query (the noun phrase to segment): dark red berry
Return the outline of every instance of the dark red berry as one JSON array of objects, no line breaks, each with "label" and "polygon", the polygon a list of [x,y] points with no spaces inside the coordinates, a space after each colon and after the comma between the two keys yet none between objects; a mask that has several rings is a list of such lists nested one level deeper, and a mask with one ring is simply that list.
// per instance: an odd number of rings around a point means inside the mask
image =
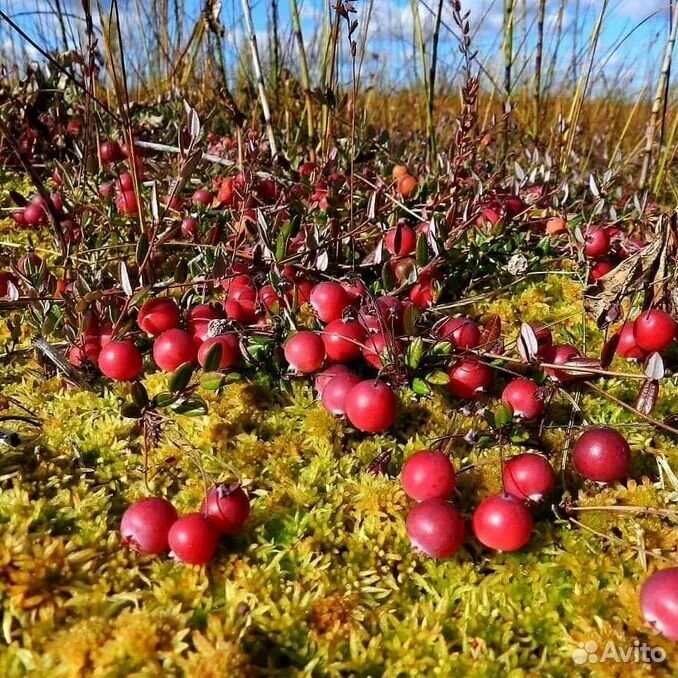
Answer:
[{"label": "dark red berry", "polygon": [[293,335],[285,342],[284,349],[285,358],[292,368],[303,374],[309,374],[317,371],[322,367],[325,360],[325,345],[322,338],[317,334],[311,331],[304,330]]},{"label": "dark red berry", "polygon": [[168,536],[170,529],[178,517],[177,511],[171,503],[165,499],[152,497],[138,501],[129,506],[124,513],[121,520],[120,531],[124,545],[142,554],[155,555],[169,551]]},{"label": "dark red berry", "polygon": [[678,641],[678,566],[657,571],[647,579],[640,592],[640,606],[645,620],[650,624],[661,634],[670,641]]},{"label": "dark red berry", "polygon": [[105,141],[100,145],[99,154],[102,164],[111,164],[123,159],[123,154],[120,145],[117,141],[111,140],[113,141]]},{"label": "dark red berry", "polygon": [[464,317],[457,318],[449,318],[437,327],[437,333],[439,337],[452,343],[456,348],[465,349],[474,348],[479,345],[481,333],[479,327],[472,319]]},{"label": "dark red berry", "polygon": [[439,559],[450,557],[462,546],[466,533],[465,523],[462,516],[457,509],[442,499],[430,499],[416,504],[408,514],[406,524],[407,533],[413,545],[427,555]]},{"label": "dark red berry", "polygon": [[[576,347],[566,344],[552,346],[548,351],[545,356],[546,361],[555,365],[563,365],[571,361],[575,358],[581,357],[581,353]],[[569,372],[565,370],[552,367],[548,367],[544,370],[553,380],[561,382],[567,382],[578,378],[582,373]]]},{"label": "dark red berry", "polygon": [[155,364],[161,369],[167,372],[173,372],[181,365],[185,363],[195,363],[197,356],[197,344],[193,337],[188,332],[176,328],[165,331],[156,338],[153,345],[152,353]]},{"label": "dark red berry", "polygon": [[651,309],[644,312],[635,320],[634,327],[634,335],[637,343],[640,348],[648,352],[659,352],[664,350],[675,340],[677,332],[677,325],[673,318],[666,312],[656,309]]},{"label": "dark red berry", "polygon": [[548,460],[539,454],[529,453],[524,453],[513,457],[506,462],[503,473],[503,481],[505,492],[523,501],[541,502],[545,496],[552,492],[555,486],[556,478],[554,470]]},{"label": "dark red berry", "polygon": [[205,208],[210,207],[213,201],[214,197],[210,191],[206,189],[197,189],[193,194],[191,198],[191,202],[196,206]]},{"label": "dark red berry", "polygon": [[331,379],[340,374],[352,373],[348,367],[342,364],[334,364],[336,365],[331,365],[320,373],[315,378],[315,388],[321,398],[325,388]]},{"label": "dark red berry", "polygon": [[376,380],[367,380],[359,383],[353,387],[346,397],[345,405],[346,409],[345,413],[350,423],[358,429],[364,432],[373,433],[383,432],[392,426],[396,419],[397,413],[397,399],[392,389],[386,383]]},{"label": "dark red berry", "polygon": [[131,381],[138,377],[143,371],[143,356],[130,339],[118,341],[111,341],[104,346],[99,353],[98,366],[101,372],[106,376],[117,381]]},{"label": "dark red berry", "polygon": [[534,381],[524,378],[517,378],[506,385],[502,394],[502,401],[511,407],[514,415],[528,421],[539,419],[544,413],[544,402],[540,392],[539,387]]},{"label": "dark red berry", "polygon": [[357,375],[349,371],[335,375],[324,387],[321,398],[322,403],[326,410],[335,415],[345,415],[347,397],[349,393],[355,385],[361,382],[361,378]]},{"label": "dark red berry", "polygon": [[610,238],[605,228],[599,227],[591,227],[586,230],[584,236],[585,240],[584,251],[587,257],[595,259],[603,256],[608,253],[610,245]]},{"label": "dark red berry", "polygon": [[448,387],[451,394],[458,398],[469,400],[475,399],[490,386],[493,380],[493,371],[488,365],[474,358],[462,358],[453,364],[449,371],[449,378]]},{"label": "dark red berry", "polygon": [[431,499],[448,499],[452,494],[456,486],[456,475],[454,467],[448,456],[440,451],[421,450],[415,453],[407,459],[402,469],[401,478],[403,489],[409,497],[417,501],[423,501]]},{"label": "dark red berry", "polygon": [[321,321],[327,323],[341,318],[343,312],[350,304],[350,298],[340,283],[331,281],[318,283],[313,289],[310,294],[310,304]]},{"label": "dark red berry", "polygon": [[628,444],[624,437],[615,430],[609,427],[595,427],[587,430],[579,438],[574,447],[572,459],[575,469],[586,479],[598,482],[609,483],[621,480],[628,475],[631,461],[631,452]]},{"label": "dark red berry", "polygon": [[640,348],[636,340],[634,332],[634,323],[625,323],[618,333],[618,342],[616,352],[618,355],[628,360],[644,360],[647,356],[647,352]]},{"label": "dark red berry", "polygon": [[482,544],[489,548],[500,551],[509,552],[519,550],[529,542],[533,526],[533,521],[530,512],[521,501],[510,495],[493,495],[484,500],[476,509],[473,515],[472,522],[473,530],[476,537]]},{"label": "dark red berry", "polygon": [[250,500],[239,483],[217,485],[210,489],[201,507],[201,512],[211,521],[221,534],[227,535],[233,534],[239,530],[248,518],[250,511]]},{"label": "dark red berry", "polygon": [[366,331],[359,321],[355,320],[343,320],[339,319],[331,322],[325,327],[322,336],[328,359],[335,362],[346,363],[357,360],[361,355],[363,343],[366,337]]},{"label": "dark red berry", "polygon": [[219,531],[210,519],[206,518],[202,513],[192,513],[179,518],[170,528],[168,538],[169,546],[175,558],[181,562],[196,565],[205,565],[211,560],[217,551],[219,540]]},{"label": "dark red berry", "polygon": [[388,230],[384,238],[384,244],[389,253],[396,256],[407,256],[413,253],[416,247],[416,233],[410,226],[400,223],[397,227]]},{"label": "dark red berry", "polygon": [[215,345],[221,346],[221,355],[217,369],[222,370],[228,369],[237,363],[240,353],[239,343],[236,335],[232,334],[223,334],[206,339],[201,345],[198,350],[197,357],[199,364],[204,367],[209,353]]},{"label": "dark red berry", "polygon": [[180,313],[179,309],[174,301],[168,297],[161,297],[156,299],[150,299],[144,303],[138,314],[137,323],[141,330],[153,336],[157,336],[165,331],[178,327],[180,320]]}]

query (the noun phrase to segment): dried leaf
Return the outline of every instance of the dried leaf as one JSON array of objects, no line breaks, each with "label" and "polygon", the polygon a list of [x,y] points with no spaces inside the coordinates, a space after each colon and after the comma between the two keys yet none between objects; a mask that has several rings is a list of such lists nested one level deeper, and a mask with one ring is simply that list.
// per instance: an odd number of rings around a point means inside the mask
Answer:
[{"label": "dried leaf", "polygon": [[665,373],[663,360],[660,354],[654,351],[646,360],[644,368],[644,373],[647,378],[653,380],[660,380],[664,377]]},{"label": "dried leaf", "polygon": [[538,340],[533,328],[527,323],[523,322],[522,324],[517,342],[517,348],[522,358],[526,362],[531,362],[537,355],[539,348]]},{"label": "dried leaf", "polygon": [[645,415],[650,415],[656,404],[659,393],[659,382],[651,379],[646,379],[643,383],[636,398],[635,407],[639,412]]}]

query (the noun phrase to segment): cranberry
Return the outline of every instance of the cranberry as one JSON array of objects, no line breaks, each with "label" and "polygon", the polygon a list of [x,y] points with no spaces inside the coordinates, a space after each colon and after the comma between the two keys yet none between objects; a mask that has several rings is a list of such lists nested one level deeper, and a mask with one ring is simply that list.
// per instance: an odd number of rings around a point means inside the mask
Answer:
[{"label": "cranberry", "polygon": [[260,288],[258,296],[260,301],[265,309],[274,313],[280,311],[280,305],[282,300],[272,285],[266,284]]},{"label": "cranberry", "polygon": [[551,331],[549,328],[538,325],[531,325],[537,339],[538,348],[537,353],[538,357],[543,357],[549,354],[549,352],[553,344],[553,340]]},{"label": "cranberry", "polygon": [[293,286],[289,293],[290,300],[294,305],[295,307],[299,307],[309,302],[311,293],[314,285],[310,280],[305,280],[301,279],[295,281]]},{"label": "cranberry", "polygon": [[117,183],[119,190],[124,191],[134,191],[134,181],[132,175],[128,172],[123,172],[118,176]]},{"label": "cranberry", "polygon": [[466,530],[463,518],[457,509],[442,499],[430,499],[416,504],[409,512],[406,523],[406,530],[412,544],[427,555],[439,559],[450,557],[461,547],[465,538]]},{"label": "cranberry", "polygon": [[141,330],[153,336],[157,336],[165,331],[178,327],[180,320],[180,311],[176,304],[171,298],[165,297],[147,300],[143,305],[138,314],[137,323]]},{"label": "cranberry", "polygon": [[529,542],[533,526],[532,516],[524,504],[514,497],[509,495],[493,495],[484,500],[476,509],[473,515],[472,522],[473,530],[476,537],[482,544],[489,548],[500,551],[509,552],[519,550]]},{"label": "cranberry", "polygon": [[183,237],[187,239],[192,240],[196,238],[198,231],[199,226],[197,220],[191,217],[186,217],[181,221],[180,231]]},{"label": "cranberry", "polygon": [[292,368],[303,374],[309,374],[318,371],[322,366],[325,360],[325,346],[321,337],[317,334],[311,331],[304,330],[296,333],[287,340],[284,346],[284,350],[285,358]]},{"label": "cranberry", "polygon": [[590,281],[594,282],[606,275],[616,267],[611,261],[606,259],[598,261],[591,267],[589,274]]},{"label": "cranberry", "polygon": [[225,312],[215,305],[205,304],[199,304],[189,310],[187,314],[187,323],[189,332],[203,341],[207,338],[208,325],[211,320],[218,319],[225,319]]},{"label": "cranberry", "polygon": [[396,339],[389,342],[383,333],[379,332],[368,336],[362,349],[362,353],[365,360],[370,366],[376,369],[380,369],[384,367],[384,358],[388,364],[390,359],[394,358],[393,353],[400,354],[400,341]]},{"label": "cranberry", "polygon": [[488,388],[491,384],[493,380],[493,374],[492,370],[488,365],[473,358],[462,358],[453,364],[449,371],[449,378],[448,387],[452,395],[456,397],[468,400],[472,400],[476,398],[480,392]]},{"label": "cranberry", "polygon": [[502,396],[502,401],[511,407],[514,415],[528,421],[538,419],[544,414],[544,403],[539,391],[539,387],[536,383],[529,379],[523,378],[517,378],[510,382],[504,389]]},{"label": "cranberry", "polygon": [[585,241],[584,252],[587,257],[595,259],[603,256],[608,253],[610,245],[610,238],[606,229],[599,227],[589,227],[584,234]]},{"label": "cranberry", "polygon": [[255,302],[248,299],[243,299],[239,301],[232,298],[229,298],[224,304],[225,311],[228,318],[245,325],[254,324],[256,317],[256,306]]},{"label": "cranberry", "polygon": [[666,638],[671,641],[678,641],[678,566],[657,571],[646,580],[640,592],[640,605],[643,615],[647,622]]},{"label": "cranberry", "polygon": [[117,381],[131,381],[138,377],[143,371],[143,356],[130,339],[118,341],[111,341],[104,346],[99,353],[98,366],[100,370],[105,376]]},{"label": "cranberry", "polygon": [[115,202],[116,209],[121,216],[132,216],[138,214],[138,203],[136,195],[134,191],[122,191],[116,195]]},{"label": "cranberry", "polygon": [[433,305],[437,298],[437,294],[434,290],[432,281],[428,281],[424,282],[417,282],[412,288],[410,292],[410,300],[419,308],[424,309]]},{"label": "cranberry", "polygon": [[523,501],[529,500],[533,502],[540,502],[546,496],[552,492],[555,486],[556,478],[553,468],[546,458],[538,454],[530,453],[524,453],[513,457],[505,464],[503,472],[503,483],[505,492]]},{"label": "cranberry", "polygon": [[23,209],[17,210],[13,212],[11,216],[15,223],[19,226],[23,226],[27,225]]},{"label": "cranberry", "polygon": [[350,298],[340,283],[331,281],[318,283],[312,290],[310,296],[310,304],[318,317],[322,322],[327,323],[341,318],[343,312],[350,304]]},{"label": "cranberry", "polygon": [[44,225],[47,221],[47,213],[44,206],[36,203],[31,203],[23,209],[23,214],[25,223],[31,226],[39,226]]},{"label": "cranberry", "polygon": [[157,336],[153,344],[152,354],[155,364],[162,370],[168,372],[173,372],[180,366],[185,363],[195,363],[197,355],[197,347],[194,338],[187,332],[183,330],[174,328],[176,329],[170,329]]},{"label": "cranberry", "polygon": [[365,296],[367,289],[364,283],[359,280],[349,281],[345,280],[340,283],[343,288],[349,297],[350,303],[353,304],[358,302]]},{"label": "cranberry", "polygon": [[327,324],[323,332],[322,340],[323,340],[328,359],[336,362],[347,363],[357,360],[361,355],[363,343],[366,337],[366,331],[358,320],[344,320],[338,319]]},{"label": "cranberry", "polygon": [[456,348],[465,349],[474,348],[479,345],[481,333],[479,327],[472,319],[464,317],[446,319],[437,329],[438,336],[442,339],[450,341]]},{"label": "cranberry", "polygon": [[328,381],[324,387],[321,398],[322,403],[326,410],[335,415],[344,415],[346,410],[346,403],[349,392],[361,381],[360,377],[352,372],[346,371],[347,372],[338,374]]},{"label": "cranberry", "polygon": [[84,337],[79,343],[72,346],[67,351],[66,356],[70,363],[74,366],[78,368],[82,367],[85,362],[89,362],[97,366],[99,354],[101,349],[101,345],[98,337],[91,337]]},{"label": "cranberry", "polygon": [[572,459],[575,468],[585,479],[603,483],[611,483],[622,479],[627,476],[630,468],[631,458],[630,448],[624,437],[615,430],[609,427],[595,427],[587,430],[579,438],[574,447]]},{"label": "cranberry", "polygon": [[210,207],[213,201],[214,197],[210,191],[206,189],[197,189],[193,194],[191,198],[191,202],[198,207],[206,208]]},{"label": "cranberry", "polygon": [[336,376],[340,374],[352,373],[348,367],[342,364],[337,364],[329,366],[315,377],[315,387],[321,399],[325,388],[329,382]]},{"label": "cranberry", "polygon": [[214,525],[221,534],[228,535],[237,532],[248,518],[250,511],[250,500],[238,482],[231,484],[224,484],[213,487],[209,490],[200,510]]},{"label": "cranberry", "polygon": [[[580,351],[575,347],[568,344],[553,345],[548,351],[545,356],[547,362],[557,365],[563,365],[575,358],[581,357]],[[565,370],[549,367],[544,370],[553,380],[561,382],[567,382],[578,378],[578,373],[569,373]]]},{"label": "cranberry", "polygon": [[219,370],[224,370],[229,368],[237,363],[240,353],[238,338],[232,334],[225,334],[212,337],[205,340],[198,349],[197,358],[200,365],[204,367],[208,355],[213,346],[218,345],[221,347],[221,355],[218,367]]},{"label": "cranberry", "polygon": [[248,293],[244,293],[245,297],[253,299],[256,297],[256,292],[252,287],[252,277],[246,273],[240,273],[229,276],[221,281],[222,288],[228,293],[228,295],[238,301],[243,297],[243,293],[236,291],[240,288],[247,288],[252,291],[252,296]]},{"label": "cranberry", "polygon": [[448,456],[440,451],[421,450],[413,454],[405,463],[402,468],[401,479],[404,490],[409,497],[417,501],[423,501],[431,499],[448,499],[452,494],[456,486],[456,475],[454,467]]},{"label": "cranberry", "polygon": [[616,351],[618,355],[628,360],[644,360],[647,354],[637,343],[634,332],[634,323],[625,323],[617,334],[618,340]]},{"label": "cranberry", "polygon": [[667,313],[657,309],[652,309],[642,313],[635,321],[634,326],[634,336],[639,347],[644,350],[650,352],[660,352],[667,348],[675,340],[677,332],[676,321]]},{"label": "cranberry", "polygon": [[121,520],[120,531],[124,545],[142,554],[155,555],[169,551],[168,536],[170,529],[178,517],[177,511],[169,501],[161,498],[150,497],[136,502],[129,506],[124,513]]},{"label": "cranberry", "polygon": [[346,415],[350,423],[361,431],[369,433],[377,433],[385,431],[392,426],[396,419],[397,413],[397,399],[392,389],[386,384],[377,380],[365,380],[355,385],[348,394],[346,398]]},{"label": "cranberry", "polygon": [[120,145],[117,141],[109,140],[110,141],[105,141],[100,145],[99,154],[100,159],[103,164],[111,164],[123,159],[123,154]]},{"label": "cranberry", "polygon": [[169,546],[175,558],[181,562],[196,565],[205,565],[211,560],[217,551],[219,539],[219,531],[212,521],[200,513],[192,513],[179,518],[170,528],[168,538]]},{"label": "cranberry", "polygon": [[392,255],[399,256],[407,256],[413,253],[416,247],[416,232],[410,227],[404,224],[400,224],[387,232],[384,239],[384,244],[386,248]]}]

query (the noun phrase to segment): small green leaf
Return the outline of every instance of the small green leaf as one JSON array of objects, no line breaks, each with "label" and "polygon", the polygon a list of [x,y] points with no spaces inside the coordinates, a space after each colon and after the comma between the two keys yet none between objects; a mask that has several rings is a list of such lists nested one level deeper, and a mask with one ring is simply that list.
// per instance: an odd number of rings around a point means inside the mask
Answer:
[{"label": "small green leaf", "polygon": [[417,337],[407,346],[406,359],[406,363],[411,369],[415,369],[420,365],[424,350],[424,344],[421,337]]},{"label": "small green leaf", "polygon": [[207,372],[212,372],[218,370],[223,354],[223,346],[219,343],[215,343],[209,350],[205,358],[204,369]]},{"label": "small green leaf", "polygon": [[421,312],[419,308],[413,304],[408,304],[405,310],[403,321],[404,330],[406,335],[411,336],[416,335],[416,323],[421,314]]},{"label": "small green leaf", "polygon": [[131,403],[125,403],[121,408],[121,413],[123,417],[130,419],[137,419],[141,417],[141,410],[135,404]]},{"label": "small green leaf", "polygon": [[445,341],[441,341],[433,345],[429,350],[430,355],[435,356],[447,356],[451,355],[452,351],[452,346],[451,342]]},{"label": "small green leaf", "polygon": [[495,411],[494,416],[495,420],[495,424],[497,428],[502,428],[510,424],[513,418],[513,411],[511,407],[505,403],[502,403]]},{"label": "small green leaf", "polygon": [[416,262],[419,267],[424,267],[428,262],[428,249],[426,235],[424,234],[419,234],[416,245]]},{"label": "small green leaf", "polygon": [[390,262],[388,261],[383,264],[382,270],[382,283],[384,288],[387,292],[392,290],[395,284],[393,270]]},{"label": "small green leaf", "polygon": [[131,396],[134,403],[138,408],[143,408],[147,406],[149,402],[149,397],[146,389],[141,382],[136,382],[132,384],[131,392]]},{"label": "small green leaf", "polygon": [[224,384],[225,380],[224,375],[218,372],[206,372],[201,376],[200,381],[200,386],[206,390],[213,391],[217,391]]},{"label": "small green leaf", "polygon": [[141,266],[145,259],[148,253],[149,249],[149,241],[147,235],[144,233],[142,233],[139,238],[136,249],[136,261],[139,266]]},{"label": "small green leaf", "polygon": [[169,390],[176,393],[182,392],[188,385],[192,377],[194,366],[189,362],[181,364],[172,375],[169,382]]},{"label": "small green leaf", "polygon": [[412,382],[412,390],[419,395],[425,396],[430,395],[432,391],[429,385],[423,379],[416,377]]},{"label": "small green leaf", "polygon": [[153,397],[153,402],[155,406],[161,408],[165,408],[170,406],[176,402],[179,398],[179,394],[175,393],[166,392],[162,392]]},{"label": "small green leaf", "polygon": [[449,383],[450,379],[449,374],[441,370],[433,372],[427,376],[426,381],[431,384],[438,385],[445,385]]},{"label": "small green leaf", "polygon": [[193,397],[181,401],[171,408],[177,413],[189,416],[198,416],[207,414],[208,408],[207,403],[201,398],[197,396],[191,396]]}]

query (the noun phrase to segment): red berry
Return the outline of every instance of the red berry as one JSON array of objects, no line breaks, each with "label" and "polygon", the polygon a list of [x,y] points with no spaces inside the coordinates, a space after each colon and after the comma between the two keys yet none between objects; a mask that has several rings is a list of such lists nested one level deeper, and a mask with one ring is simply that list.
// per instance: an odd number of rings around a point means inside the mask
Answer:
[{"label": "red berry", "polygon": [[349,297],[350,302],[351,304],[359,302],[365,295],[367,291],[365,284],[359,280],[349,281],[345,280],[340,283],[343,288]]},{"label": "red berry", "polygon": [[195,239],[198,233],[199,226],[197,220],[191,217],[187,217],[182,220],[180,228],[181,233],[184,238],[191,240]]},{"label": "red berry", "polygon": [[305,280],[296,280],[292,288],[288,293],[290,301],[297,307],[300,307],[309,302],[311,293],[314,285],[310,280]]},{"label": "red berry", "polygon": [[645,620],[650,624],[661,634],[670,641],[678,641],[678,566],[657,571],[646,580],[640,592],[640,606]]},{"label": "red berry", "polygon": [[624,437],[615,430],[609,427],[595,427],[587,430],[579,438],[574,447],[572,459],[575,469],[586,479],[598,482],[609,483],[621,480],[627,476],[630,468],[631,458],[630,448]]},{"label": "red berry", "polygon": [[647,354],[637,343],[634,332],[634,323],[625,323],[618,333],[618,342],[616,352],[618,355],[628,360],[644,360]]},{"label": "red berry", "polygon": [[551,331],[549,328],[533,324],[531,326],[537,339],[538,347],[537,356],[542,357],[547,356],[553,344],[553,340]]},{"label": "red berry", "polygon": [[377,380],[365,380],[355,385],[348,394],[346,398],[346,409],[345,413],[350,423],[359,430],[369,433],[377,433],[385,431],[392,426],[396,419],[397,413],[397,399],[392,389],[386,384]]},{"label": "red berry", "polygon": [[254,323],[256,318],[256,306],[255,302],[245,299],[240,301],[230,298],[223,304],[228,318],[244,325],[248,325]]},{"label": "red berry", "polygon": [[370,366],[376,369],[380,369],[390,362],[396,357],[394,353],[399,355],[401,347],[401,342],[397,339],[392,339],[388,341],[383,333],[379,332],[368,336],[362,349],[362,353],[365,360]]},{"label": "red berry", "polygon": [[44,225],[47,221],[47,211],[43,205],[34,203],[31,203],[25,207],[23,211],[23,217],[26,224],[33,226],[37,226]]},{"label": "red berry", "polygon": [[322,339],[324,343],[328,359],[336,362],[345,363],[351,362],[356,360],[362,355],[362,348],[366,335],[366,331],[359,321],[355,320],[344,320],[338,319],[327,324],[323,332]]},{"label": "red berry", "polygon": [[529,379],[523,378],[517,378],[510,382],[504,389],[502,396],[502,401],[511,407],[514,415],[528,421],[538,419],[544,414],[544,403],[539,391],[539,387],[536,383]]},{"label": "red berry", "polygon": [[472,400],[478,397],[479,393],[487,389],[491,384],[493,380],[493,371],[488,365],[473,358],[462,358],[453,364],[449,371],[449,378],[448,387],[452,395],[456,397],[468,400]]},{"label": "red berry", "polygon": [[600,260],[595,263],[591,268],[589,273],[589,277],[592,282],[596,281],[614,269],[615,265],[611,261],[607,260]]},{"label": "red berry", "polygon": [[142,373],[143,369],[143,356],[130,339],[118,341],[111,341],[104,346],[99,353],[98,366],[101,372],[107,377],[117,381],[132,381]]},{"label": "red berry", "polygon": [[132,175],[128,172],[122,172],[118,177],[117,182],[117,186],[119,190],[126,191],[134,191],[134,181]]},{"label": "red berry", "polygon": [[24,213],[23,209],[17,210],[12,213],[12,218],[18,226],[24,226],[27,224]]},{"label": "red berry", "polygon": [[336,376],[340,374],[352,373],[348,367],[342,364],[334,364],[336,365],[331,365],[316,376],[314,385],[321,399],[325,388],[329,382]]},{"label": "red berry", "polygon": [[361,378],[352,372],[346,371],[347,372],[338,374],[328,381],[324,387],[321,398],[322,403],[326,410],[335,415],[344,415],[346,408],[346,402],[348,394],[353,388],[357,384],[361,382]]},{"label": "red berry", "polygon": [[454,467],[448,456],[442,452],[436,451],[423,450],[415,453],[406,461],[402,468],[401,479],[404,490],[409,497],[417,501],[423,501],[431,499],[448,499],[452,494],[456,486],[456,475]]},{"label": "red berry", "polygon": [[175,558],[181,562],[196,565],[205,565],[211,560],[217,551],[219,540],[219,531],[213,523],[201,513],[192,513],[179,518],[170,528],[168,538],[169,546]]},{"label": "red berry", "polygon": [[103,164],[111,164],[123,159],[123,154],[120,145],[117,141],[105,141],[100,145],[99,152],[100,159]]},{"label": "red berry", "polygon": [[[547,362],[557,365],[563,365],[575,358],[581,357],[581,353],[576,347],[566,344],[552,346],[546,353],[545,357]],[[549,367],[544,370],[553,380],[561,382],[567,382],[576,379],[579,375],[576,373],[551,367]]]},{"label": "red berry", "polygon": [[350,304],[350,298],[340,283],[329,281],[317,284],[312,290],[310,294],[310,304],[318,317],[322,322],[327,323],[341,318],[343,312]]},{"label": "red berry", "polygon": [[211,488],[201,506],[201,512],[210,520],[220,533],[225,535],[232,534],[238,531],[248,518],[250,511],[250,502],[248,496],[243,490],[239,483],[217,485]]},{"label": "red berry", "polygon": [[220,319],[225,319],[226,316],[223,310],[217,306],[212,304],[199,304],[189,310],[187,314],[187,324],[189,332],[203,341],[207,338],[208,327],[211,320]]},{"label": "red berry", "polygon": [[177,511],[168,500],[152,497],[135,502],[127,508],[122,517],[120,528],[123,544],[128,547],[142,554],[155,555],[169,551],[168,536],[170,529],[178,517]]},{"label": "red berry", "polygon": [[214,197],[210,191],[206,189],[197,189],[193,194],[191,198],[191,202],[196,206],[205,208],[210,207],[213,201]]},{"label": "red berry", "polygon": [[417,282],[412,288],[410,292],[410,300],[419,308],[424,309],[433,305],[437,298],[437,294],[434,289],[432,281],[425,282]]},{"label": "red berry", "polygon": [[503,483],[505,492],[523,501],[529,500],[533,502],[539,502],[546,496],[552,492],[555,486],[556,478],[553,468],[546,458],[538,454],[530,453],[524,453],[510,458],[504,466],[503,477]]},{"label": "red berry", "polygon": [[648,352],[659,352],[664,350],[675,340],[677,332],[676,321],[667,313],[657,309],[651,309],[644,312],[635,320],[634,327],[634,335],[637,343],[640,348]]},{"label": "red berry", "polygon": [[150,299],[144,303],[138,314],[137,323],[141,330],[153,336],[157,336],[165,331],[178,327],[180,320],[180,312],[175,302],[170,297],[162,297],[155,299]]},{"label": "red berry", "polygon": [[384,240],[384,244],[386,248],[392,255],[399,256],[407,256],[413,253],[416,247],[416,232],[410,227],[400,223],[398,226],[389,230],[386,234]]},{"label": "red berry", "polygon": [[99,354],[101,349],[101,345],[98,337],[90,336],[81,339],[80,342],[70,347],[66,353],[66,357],[72,365],[78,368],[82,367],[85,362],[89,362],[97,366]]},{"label": "red berry", "polygon": [[262,286],[259,290],[258,296],[261,303],[266,310],[275,313],[279,311],[282,300],[272,285],[267,284]]},{"label": "red berry", "polygon": [[138,203],[136,195],[134,191],[122,191],[116,195],[115,201],[116,211],[123,216],[132,216],[138,214]]},{"label": "red berry", "polygon": [[197,356],[199,364],[204,367],[209,353],[213,346],[218,345],[221,347],[221,355],[218,367],[219,370],[224,370],[229,368],[236,364],[240,354],[239,344],[237,336],[232,334],[225,334],[212,337],[205,340],[201,345],[198,350]]},{"label": "red berry", "polygon": [[303,374],[309,374],[318,371],[322,366],[325,360],[325,346],[321,337],[317,334],[311,331],[300,331],[293,335],[285,342],[284,349],[285,358],[292,368]]},{"label": "red berry", "polygon": [[466,530],[463,518],[457,509],[442,499],[430,499],[416,504],[408,514],[406,524],[407,533],[413,545],[427,555],[439,559],[450,557],[461,547],[465,538]]},{"label": "red berry", "polygon": [[446,319],[437,329],[438,336],[442,339],[449,341],[457,348],[464,349],[474,348],[479,345],[481,333],[479,327],[472,319],[464,317]]},{"label": "red berry", "polygon": [[509,552],[519,550],[529,542],[533,526],[532,516],[524,504],[514,497],[509,495],[493,495],[484,500],[476,509],[473,515],[472,522],[473,530],[476,537],[482,544],[489,548],[500,551]]},{"label": "red berry", "polygon": [[176,328],[165,331],[156,338],[153,344],[152,354],[155,364],[162,370],[168,372],[173,372],[181,365],[185,363],[195,363],[197,355],[197,347],[196,342],[192,336],[187,332]]},{"label": "red berry", "polygon": [[599,227],[589,227],[584,234],[585,239],[584,252],[587,257],[592,258],[598,258],[607,254],[610,246],[610,239],[606,229]]}]

